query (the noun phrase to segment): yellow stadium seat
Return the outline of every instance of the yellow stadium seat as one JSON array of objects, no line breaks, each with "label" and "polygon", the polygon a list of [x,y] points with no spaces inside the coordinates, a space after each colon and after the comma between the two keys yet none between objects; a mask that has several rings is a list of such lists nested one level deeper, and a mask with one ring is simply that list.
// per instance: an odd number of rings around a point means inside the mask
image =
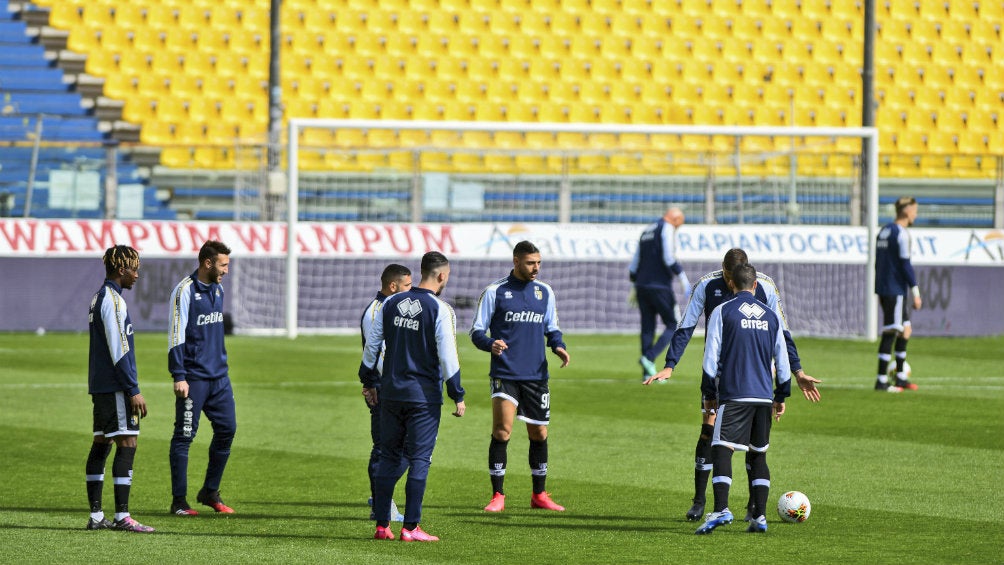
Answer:
[{"label": "yellow stadium seat", "polygon": [[487,30],[497,36],[510,36],[520,33],[520,23],[519,16],[510,12],[500,11],[496,11],[489,15]]},{"label": "yellow stadium seat", "polygon": [[[555,79],[565,77],[564,73],[565,69],[581,68],[584,75],[584,66],[577,61],[570,59],[563,64],[557,60],[540,58],[527,61],[526,75],[530,78],[544,82],[548,82]],[[503,68],[505,65],[505,61],[503,61]]]},{"label": "yellow stadium seat", "polygon": [[482,81],[479,79],[472,79],[482,82],[486,85],[485,100],[498,104],[507,104],[517,99],[520,84],[515,82],[509,82],[498,80],[488,80]]},{"label": "yellow stadium seat", "polygon": [[118,99],[126,100],[139,95],[138,84],[138,78],[135,74],[116,73],[106,78],[103,88],[103,92],[107,96]]},{"label": "yellow stadium seat", "polygon": [[384,47],[387,54],[396,57],[410,57],[416,55],[417,37],[403,33],[395,33],[387,36],[387,41]]},{"label": "yellow stadium seat", "polygon": [[155,117],[156,99],[144,98],[137,96],[126,98],[122,113],[123,118],[128,121],[135,123],[144,123],[148,121],[152,121]]},{"label": "yellow stadium seat", "polygon": [[478,52],[481,58],[497,60],[509,55],[521,59],[528,59],[537,56],[537,39],[521,33],[517,33],[507,38],[493,35],[487,35],[480,38],[478,44]]},{"label": "yellow stadium seat", "polygon": [[738,7],[741,14],[747,17],[756,18],[770,17],[774,16],[774,12],[771,10],[771,6],[778,4],[777,0],[770,2],[766,0],[743,0]]},{"label": "yellow stadium seat", "polygon": [[141,96],[156,97],[161,98],[166,97],[170,98],[170,79],[161,75],[149,74],[141,74],[138,78],[137,90]]},{"label": "yellow stadium seat", "polygon": [[498,61],[493,59],[480,58],[476,58],[467,62],[466,72],[468,79],[485,82],[490,84],[496,82]]},{"label": "yellow stadium seat", "polygon": [[189,4],[181,4],[176,9],[176,25],[181,28],[198,32],[204,29],[210,25],[210,19],[211,11],[197,5]]},{"label": "yellow stadium seat", "polygon": [[938,154],[950,154],[958,152],[958,147],[956,141],[958,136],[955,132],[936,129],[928,132],[927,137],[927,147],[928,151]]},{"label": "yellow stadium seat", "polygon": [[486,85],[478,81],[464,79],[456,81],[456,87],[455,96],[458,101],[467,104],[476,104],[484,101],[487,89]]},{"label": "yellow stadium seat", "polygon": [[437,80],[430,80],[424,83],[424,99],[427,101],[441,103],[448,103],[454,100],[455,96],[455,85],[449,82]]},{"label": "yellow stadium seat", "polygon": [[436,76],[436,63],[438,59],[434,58],[419,56],[407,58],[405,65],[404,75],[408,80],[415,81],[427,80]]},{"label": "yellow stadium seat", "polygon": [[658,15],[654,15],[648,17],[642,18],[641,25],[642,34],[649,37],[660,38],[673,37],[673,29],[672,20],[666,16]]},{"label": "yellow stadium seat", "polygon": [[177,9],[170,5],[159,3],[150,3],[145,8],[145,18],[146,26],[150,29],[163,31],[171,28],[177,26]]},{"label": "yellow stadium seat", "polygon": [[174,52],[180,55],[184,55],[198,49],[198,34],[191,30],[178,27],[174,27],[164,31],[162,36],[163,48],[169,51]]},{"label": "yellow stadium seat", "polygon": [[151,121],[142,124],[140,132],[140,139],[141,143],[153,145],[169,145],[176,142],[175,133],[175,125],[173,124],[155,121]]},{"label": "yellow stadium seat", "polygon": [[541,57],[562,60],[571,55],[570,50],[570,39],[566,37],[562,37],[555,35],[544,35],[538,39],[538,50]]},{"label": "yellow stadium seat", "polygon": [[432,32],[427,34],[419,35],[416,47],[416,52],[423,57],[436,57],[449,54],[450,40],[448,36],[442,35],[437,35]]},{"label": "yellow stadium seat", "polygon": [[572,57],[581,60],[590,60],[600,55],[600,50],[601,40],[596,37],[592,37],[583,35],[579,35],[571,38],[570,45],[570,52]]},{"label": "yellow stadium seat", "polygon": [[[206,136],[206,124],[192,121],[183,121],[174,126],[175,133],[174,140],[179,143],[186,145],[198,145],[213,141]],[[145,130],[146,124],[143,125]]]},{"label": "yellow stadium seat", "polygon": [[185,101],[173,97],[165,96],[166,97],[155,98],[154,109],[154,115],[155,119],[165,122],[178,123],[186,122],[190,119]]},{"label": "yellow stadium seat", "polygon": [[219,100],[203,98],[196,98],[189,101],[187,108],[188,114],[190,119],[195,122],[211,124],[216,120],[220,119],[223,102]]},{"label": "yellow stadium seat", "polygon": [[608,36],[600,40],[600,55],[606,59],[618,62],[631,59],[631,40],[623,37],[613,36]]},{"label": "yellow stadium seat", "polygon": [[74,2],[60,1],[52,4],[49,10],[49,24],[55,27],[65,30],[71,30],[83,26],[87,21],[84,13],[85,7]]},{"label": "yellow stadium seat", "polygon": [[528,13],[531,9],[531,3],[527,0],[500,0],[499,5],[500,10],[506,13],[519,16]]},{"label": "yellow stadium seat", "polygon": [[429,33],[438,36],[448,36],[459,31],[459,26],[456,16],[452,13],[437,9],[429,14],[427,24]]},{"label": "yellow stadium seat", "polygon": [[[577,102],[579,98],[579,84],[568,81],[553,81],[543,86],[544,96],[533,102],[545,99],[554,102],[564,104],[572,104]],[[534,81],[533,84],[541,84]]]},{"label": "yellow stadium seat", "polygon": [[250,30],[264,33],[268,33],[270,28],[270,15],[267,9],[256,7],[244,7],[240,13],[240,23],[242,28],[246,30]]},{"label": "yellow stadium seat", "polygon": [[633,39],[641,35],[641,18],[636,14],[621,12],[610,15],[609,27],[611,34],[615,36],[629,39]]},{"label": "yellow stadium seat", "polygon": [[[982,78],[983,82],[989,90],[1004,90],[1004,65],[993,65],[982,69],[983,73]],[[980,82],[975,77],[978,73],[973,67],[958,67],[956,70],[956,83],[969,85],[971,87],[975,87]]]}]

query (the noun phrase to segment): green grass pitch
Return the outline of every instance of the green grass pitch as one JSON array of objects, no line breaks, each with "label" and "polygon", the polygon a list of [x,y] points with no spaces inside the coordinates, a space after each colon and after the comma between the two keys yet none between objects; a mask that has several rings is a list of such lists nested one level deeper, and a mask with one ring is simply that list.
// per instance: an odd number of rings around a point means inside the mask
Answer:
[{"label": "green grass pitch", "polygon": [[[782,421],[775,426],[769,456],[773,502],[784,490],[802,490],[814,504],[810,520],[803,524],[784,524],[771,511],[767,535],[751,536],[739,522],[707,536],[693,536],[696,525],[682,518],[690,503],[694,446],[699,429],[698,386],[702,339],[694,339],[671,383],[641,387],[635,336],[566,336],[573,364],[552,372],[552,419],[548,489],[568,512],[530,511],[526,432],[517,425],[510,446],[507,510],[499,516],[482,512],[490,494],[486,460],[490,426],[486,355],[459,336],[469,413],[462,420],[444,415],[425,500],[423,527],[442,538],[436,545],[373,541],[367,506],[368,419],[356,375],[361,350],[358,336],[282,338],[229,337],[228,344],[240,426],[221,493],[236,515],[169,516],[168,443],[172,425],[173,398],[166,369],[166,336],[143,333],[136,338],[141,385],[151,413],[142,423],[132,494],[132,514],[158,531],[151,535],[84,531],[87,513],[83,474],[90,438],[90,400],[86,393],[87,338],[86,334],[0,334],[0,563],[451,563],[462,564],[713,563],[1000,563],[1004,552],[1004,452],[1004,337],[969,339],[913,338],[909,358],[919,390],[896,395],[873,392],[876,345],[865,342],[799,339],[806,370],[824,381],[819,405],[794,396]],[[192,448],[190,501],[202,480],[210,430],[206,422]],[[741,509],[746,496],[742,455],[736,455],[732,507]],[[105,512],[113,511],[111,485],[105,484]],[[403,503],[403,481],[395,498]]]}]

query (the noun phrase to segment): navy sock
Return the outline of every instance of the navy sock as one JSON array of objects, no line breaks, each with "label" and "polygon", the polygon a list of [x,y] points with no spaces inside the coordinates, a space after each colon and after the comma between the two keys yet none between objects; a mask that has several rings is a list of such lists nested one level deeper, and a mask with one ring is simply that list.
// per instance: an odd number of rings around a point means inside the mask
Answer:
[{"label": "navy sock", "polygon": [[528,458],[531,471],[533,493],[538,494],[544,492],[547,474],[548,452],[547,439],[540,441],[529,440],[529,453]]},{"label": "navy sock", "polygon": [[495,493],[505,494],[503,488],[507,464],[507,449],[508,441],[501,441],[492,436],[490,443],[488,455],[489,472],[493,491],[493,495]]},{"label": "navy sock", "polygon": [[102,511],[102,502],[103,480],[105,464],[112,447],[111,443],[96,443],[92,443],[85,467],[87,494],[91,512],[98,512]]},{"label": "navy sock", "polygon": [[132,470],[136,447],[117,447],[115,456],[113,460],[113,467],[114,489],[116,513],[128,513],[129,497],[132,478]]}]

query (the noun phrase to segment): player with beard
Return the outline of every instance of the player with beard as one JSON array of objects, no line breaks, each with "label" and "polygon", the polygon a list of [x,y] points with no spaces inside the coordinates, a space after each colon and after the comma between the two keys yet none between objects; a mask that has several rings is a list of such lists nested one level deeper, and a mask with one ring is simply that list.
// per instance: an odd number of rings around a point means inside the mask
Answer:
[{"label": "player with beard", "polygon": [[548,460],[547,428],[550,418],[550,390],[545,347],[550,347],[564,368],[570,361],[558,322],[554,293],[550,286],[537,280],[541,263],[540,250],[530,241],[521,241],[513,249],[513,269],[508,276],[489,285],[481,295],[470,335],[475,346],[491,354],[490,368],[493,421],[488,460],[493,497],[484,510],[488,512],[502,512],[505,505],[504,481],[507,463],[507,447],[515,417],[525,421],[529,439],[529,458],[532,480],[531,508],[563,511],[564,507],[555,503],[545,489]]}]

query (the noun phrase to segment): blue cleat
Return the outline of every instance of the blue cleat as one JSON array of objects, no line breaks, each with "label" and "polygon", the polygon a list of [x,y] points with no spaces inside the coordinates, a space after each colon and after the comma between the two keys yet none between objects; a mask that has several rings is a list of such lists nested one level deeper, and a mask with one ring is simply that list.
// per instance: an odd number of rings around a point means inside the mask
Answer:
[{"label": "blue cleat", "polygon": [[719,526],[732,523],[734,518],[730,510],[727,508],[721,511],[709,513],[706,517],[703,525],[695,531],[695,535],[704,535],[712,533]]},{"label": "blue cleat", "polygon": [[766,518],[763,514],[755,519],[749,521],[749,525],[746,531],[749,533],[766,533],[768,527]]}]

